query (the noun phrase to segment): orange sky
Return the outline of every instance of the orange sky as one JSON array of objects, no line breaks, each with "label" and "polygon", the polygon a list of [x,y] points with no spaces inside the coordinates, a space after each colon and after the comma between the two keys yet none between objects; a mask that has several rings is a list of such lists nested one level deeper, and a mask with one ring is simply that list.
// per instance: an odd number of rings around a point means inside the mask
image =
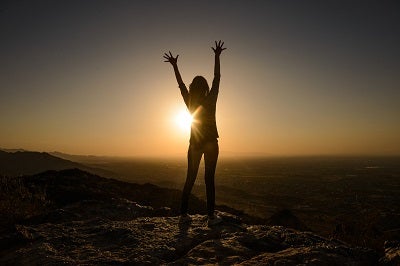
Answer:
[{"label": "orange sky", "polygon": [[10,4],[2,9],[0,28],[4,36],[0,49],[1,58],[0,77],[2,88],[0,92],[0,147],[79,154],[134,156],[168,156],[185,154],[190,136],[175,123],[175,116],[185,108],[170,65],[163,62],[162,54],[168,50],[179,54],[179,66],[185,82],[188,86],[195,75],[204,75],[210,83],[213,75],[213,53],[210,47],[214,40],[223,39],[228,48],[221,56],[221,81],[217,112],[221,155],[313,155],[346,154],[391,155],[400,154],[400,125],[399,120],[400,78],[397,72],[400,68],[399,5],[367,3],[356,8],[350,3],[329,2],[324,7],[311,0],[308,4],[256,1],[249,7],[245,1],[187,4],[183,2],[165,3],[161,1],[137,3],[96,1],[82,5],[74,2]]}]

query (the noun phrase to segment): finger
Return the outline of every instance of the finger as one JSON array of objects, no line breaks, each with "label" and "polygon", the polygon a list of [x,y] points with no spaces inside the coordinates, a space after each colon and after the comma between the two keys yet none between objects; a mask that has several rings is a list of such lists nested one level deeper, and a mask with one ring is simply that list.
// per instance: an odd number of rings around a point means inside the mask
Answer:
[{"label": "finger", "polygon": [[168,54],[166,53],[164,53],[164,56],[168,56]]},{"label": "finger", "polygon": [[224,42],[222,42],[221,47],[224,45]]},{"label": "finger", "polygon": [[172,53],[169,51],[170,56],[173,57]]},{"label": "finger", "polygon": [[217,42],[216,40],[215,43],[216,47],[218,47]]},{"label": "finger", "polygon": [[170,62],[167,60],[165,61],[163,62]]},{"label": "finger", "polygon": [[179,55],[177,55],[176,57],[176,61],[178,59]]}]

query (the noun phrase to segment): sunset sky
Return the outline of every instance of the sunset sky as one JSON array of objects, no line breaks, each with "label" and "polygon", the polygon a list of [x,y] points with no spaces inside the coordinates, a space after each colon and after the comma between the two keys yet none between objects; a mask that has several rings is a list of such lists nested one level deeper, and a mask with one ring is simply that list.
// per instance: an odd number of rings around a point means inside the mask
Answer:
[{"label": "sunset sky", "polygon": [[0,147],[79,154],[134,156],[168,156],[185,154],[190,135],[176,123],[176,118],[185,108],[171,66],[163,61],[162,54],[168,50],[180,56],[178,62],[184,82],[189,85],[195,75],[204,75],[211,84],[213,73],[213,52],[210,48],[215,40],[223,40],[228,49],[221,55],[221,80],[217,111],[217,120],[221,155],[321,155],[336,154],[400,155],[400,6],[398,1],[113,1],[90,1],[2,1],[0,5]]}]

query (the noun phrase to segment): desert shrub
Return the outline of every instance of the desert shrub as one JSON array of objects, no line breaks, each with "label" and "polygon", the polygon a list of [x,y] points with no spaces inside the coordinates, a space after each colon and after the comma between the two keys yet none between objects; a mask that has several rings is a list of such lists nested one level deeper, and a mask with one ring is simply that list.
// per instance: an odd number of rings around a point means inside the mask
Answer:
[{"label": "desert shrub", "polygon": [[45,190],[35,187],[30,187],[26,186],[21,178],[1,176],[0,181],[0,226],[5,227],[12,225],[17,222],[42,213],[45,211],[47,204]]}]

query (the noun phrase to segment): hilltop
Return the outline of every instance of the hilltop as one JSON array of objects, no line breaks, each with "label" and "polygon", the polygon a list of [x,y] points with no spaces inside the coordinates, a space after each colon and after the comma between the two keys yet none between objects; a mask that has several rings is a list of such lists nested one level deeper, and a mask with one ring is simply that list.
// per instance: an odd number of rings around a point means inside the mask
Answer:
[{"label": "hilltop", "polygon": [[[205,214],[205,202],[195,197],[191,196],[191,224],[179,224],[178,210],[180,195],[180,190],[162,188],[149,184],[133,184],[102,177],[77,169],[58,171],[49,171],[39,174],[7,180],[10,184],[2,187],[2,225],[0,264],[48,264],[52,265],[65,264],[69,265],[84,264],[141,264],[156,265],[161,264],[178,265],[214,263],[252,265],[256,264],[273,265],[296,265],[300,264],[325,265],[377,265],[379,258],[374,250],[350,246],[337,240],[324,238],[312,232],[300,231],[282,226],[267,225],[267,221],[262,220],[225,206],[216,206],[223,219],[223,224],[211,228],[207,226]],[[5,207],[14,196],[12,204],[23,212],[12,219]],[[13,188],[18,188],[19,193],[25,195],[25,200],[17,201],[18,195],[13,194]],[[391,243],[391,254],[397,254],[396,243]],[[288,217],[293,221],[298,220],[284,212],[283,216]],[[281,219],[275,216],[272,220]]]}]

